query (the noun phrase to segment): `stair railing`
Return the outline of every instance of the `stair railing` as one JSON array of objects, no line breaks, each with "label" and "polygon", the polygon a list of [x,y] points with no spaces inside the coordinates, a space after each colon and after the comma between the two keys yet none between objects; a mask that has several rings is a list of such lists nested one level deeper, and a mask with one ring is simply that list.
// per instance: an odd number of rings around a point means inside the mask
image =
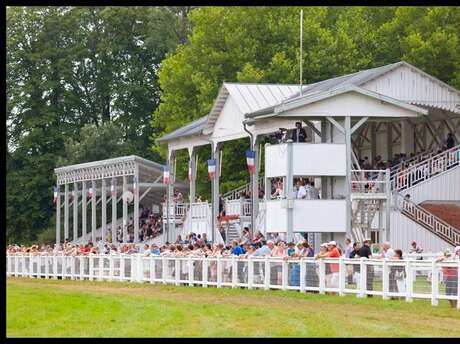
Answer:
[{"label": "stair railing", "polygon": [[454,245],[460,245],[460,231],[433,214],[426,210],[422,207],[416,204],[409,200],[403,198],[403,196],[397,193],[397,208],[404,214],[413,220],[423,225],[427,228],[434,233],[439,235]]},{"label": "stair railing", "polygon": [[[232,200],[240,198],[241,194],[245,191],[247,193],[251,191],[251,183],[247,183],[243,185],[224,194],[223,193],[223,198],[225,199]],[[259,177],[258,184],[259,188],[263,190],[264,177],[262,176],[263,177]]]},{"label": "stair railing", "polygon": [[391,179],[392,190],[398,191],[406,189],[411,187],[422,181],[426,180],[459,164],[460,160],[460,144],[450,149],[431,157],[428,159],[394,173]]}]

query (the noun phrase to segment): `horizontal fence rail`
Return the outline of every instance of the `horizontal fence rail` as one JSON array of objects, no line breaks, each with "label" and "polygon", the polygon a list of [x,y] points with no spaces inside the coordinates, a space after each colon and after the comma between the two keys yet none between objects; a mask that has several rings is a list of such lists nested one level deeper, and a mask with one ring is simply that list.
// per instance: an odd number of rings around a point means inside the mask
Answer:
[{"label": "horizontal fence rail", "polygon": [[76,256],[7,254],[7,276],[18,277],[110,281],[122,281],[143,283],[183,285],[207,287],[213,286],[218,288],[227,287],[234,288],[241,287],[250,289],[259,288],[267,290],[274,289],[318,292],[322,294],[328,292],[340,295],[354,294],[358,297],[373,295],[380,296],[384,299],[401,298],[408,302],[415,298],[431,300],[433,306],[437,305],[439,300],[457,300],[457,309],[460,309],[460,261],[437,262],[433,260],[396,260],[328,258],[317,260],[310,258],[255,257],[241,258],[235,256],[225,257],[210,257],[146,256],[141,254],[119,255],[98,255]]}]

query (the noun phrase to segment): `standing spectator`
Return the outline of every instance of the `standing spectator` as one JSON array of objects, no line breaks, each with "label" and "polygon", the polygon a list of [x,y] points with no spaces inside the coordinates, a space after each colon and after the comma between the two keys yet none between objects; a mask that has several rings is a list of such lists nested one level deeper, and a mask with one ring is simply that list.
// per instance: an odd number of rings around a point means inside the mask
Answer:
[{"label": "standing spectator", "polygon": [[384,242],[382,246],[382,251],[381,258],[385,258],[390,259],[394,256],[395,252],[394,251],[391,247],[391,246],[390,242]]},{"label": "standing spectator", "polygon": [[[359,251],[359,255],[360,257],[364,257],[368,259],[371,258],[372,254],[370,247],[372,243],[370,239],[365,239],[363,242],[363,246],[361,247]],[[371,265],[367,265],[367,277],[366,290],[373,290],[374,269],[375,268]],[[367,296],[371,297],[374,295],[369,295]]]},{"label": "standing spectator", "polygon": [[[409,250],[409,253],[412,254],[421,254],[423,252],[423,248],[422,248],[416,244],[418,243],[414,240],[411,241],[411,246]],[[421,260],[424,258],[421,256],[417,258],[417,260]]]},{"label": "standing spectator", "polygon": [[[360,266],[356,264],[353,265],[353,270],[351,276],[349,276],[348,281],[349,284],[358,284],[359,280],[360,268]],[[358,259],[360,258],[359,253],[360,247],[361,249],[360,244],[359,242],[355,242],[354,244],[353,242],[353,250],[350,254],[350,259]]]},{"label": "standing spectator", "polygon": [[293,142],[305,142],[307,137],[306,132],[302,127],[302,123],[300,122],[296,122],[295,124],[296,128],[293,130],[291,139],[292,139]]},{"label": "standing spectator", "polygon": [[[339,264],[335,263],[329,263],[330,267],[330,272],[329,276],[326,276],[326,287],[335,288],[339,287],[338,286],[339,278]],[[337,245],[335,241],[330,241],[327,245],[328,252],[327,257],[328,258],[340,258],[341,255],[337,247]]]},{"label": "standing spectator", "polygon": [[[405,267],[403,266],[391,266],[389,276],[389,292],[393,292],[396,293],[405,291],[404,279],[406,278]],[[394,255],[389,259],[394,260],[402,260],[403,256],[402,251],[399,249],[394,250]],[[400,299],[397,297],[391,297],[391,299]]]},{"label": "standing spectator", "polygon": [[448,133],[446,141],[446,149],[450,149],[454,147],[455,145],[455,141],[454,137],[452,133]]},{"label": "standing spectator", "polygon": [[[442,271],[446,290],[446,295],[453,296],[457,296],[458,292],[458,267],[442,267]],[[441,262],[447,260],[454,260],[458,261],[460,258],[460,246],[456,246],[454,250],[454,257],[452,257],[452,254],[449,249],[446,249],[443,256],[436,259],[436,262]],[[448,299],[452,308],[455,308],[457,305],[457,301]]]},{"label": "standing spectator", "polygon": [[351,244],[351,240],[348,238],[346,238],[344,242],[344,257],[346,258],[350,258],[350,256],[353,251],[353,245]]},{"label": "standing spectator", "polygon": [[297,199],[305,199],[307,194],[307,192],[305,186],[304,186],[302,181],[298,180],[296,184],[297,188],[297,191],[295,197]]}]

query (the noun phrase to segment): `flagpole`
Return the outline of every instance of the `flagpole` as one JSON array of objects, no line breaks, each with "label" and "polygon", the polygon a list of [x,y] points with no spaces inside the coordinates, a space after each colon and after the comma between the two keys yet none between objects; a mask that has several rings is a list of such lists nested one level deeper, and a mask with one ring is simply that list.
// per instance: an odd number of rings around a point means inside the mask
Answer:
[{"label": "flagpole", "polygon": [[303,10],[301,10],[300,13],[300,96],[302,96],[302,88],[303,70],[303,53],[302,55],[303,47]]}]

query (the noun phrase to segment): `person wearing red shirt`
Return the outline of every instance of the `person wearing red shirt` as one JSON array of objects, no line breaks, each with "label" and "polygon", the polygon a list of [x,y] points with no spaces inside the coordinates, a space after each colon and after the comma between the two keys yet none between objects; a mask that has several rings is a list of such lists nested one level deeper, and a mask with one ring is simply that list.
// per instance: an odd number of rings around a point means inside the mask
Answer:
[{"label": "person wearing red shirt", "polygon": [[[326,287],[333,288],[338,288],[339,276],[339,264],[337,263],[329,263],[330,267],[330,272],[326,277]],[[341,257],[340,251],[338,250],[337,245],[335,241],[330,241],[327,245],[328,252],[327,257],[328,258],[335,258],[337,259]]]},{"label": "person wearing red shirt", "polygon": [[[443,276],[446,289],[446,295],[453,296],[457,296],[458,292],[458,267],[442,267]],[[456,246],[454,250],[454,256],[452,259],[452,254],[449,249],[445,250],[443,256],[438,258],[435,262],[441,262],[446,260],[450,260],[458,261],[460,258],[460,246]],[[458,305],[456,300],[449,300],[451,307],[454,308]]]}]

